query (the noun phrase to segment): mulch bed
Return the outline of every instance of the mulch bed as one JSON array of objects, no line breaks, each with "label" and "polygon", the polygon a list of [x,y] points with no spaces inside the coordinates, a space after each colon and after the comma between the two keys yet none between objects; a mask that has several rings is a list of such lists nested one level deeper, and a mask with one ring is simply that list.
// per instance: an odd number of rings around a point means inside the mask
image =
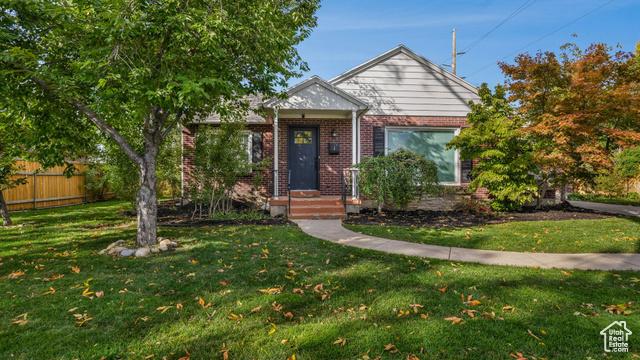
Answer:
[{"label": "mulch bed", "polygon": [[496,224],[514,221],[536,221],[582,219],[601,219],[619,216],[619,215],[606,213],[575,207],[566,202],[556,205],[544,207],[538,210],[534,208],[526,208],[520,211],[498,213],[488,216],[465,215],[461,212],[420,210],[408,211],[384,211],[380,216],[374,209],[363,209],[360,214],[351,214],[343,223],[355,225],[409,226],[440,228],[481,226],[489,224]]},{"label": "mulch bed", "polygon": [[[270,218],[266,219],[231,219],[219,220],[203,219],[196,216],[192,218],[195,208],[193,203],[182,206],[178,206],[172,201],[161,201],[158,205],[158,226],[183,227],[229,226],[249,225],[278,226],[297,226],[296,224],[283,217]],[[233,206],[236,211],[243,211],[247,210],[246,204],[234,201]],[[128,216],[135,217],[136,211],[128,211],[124,213]]]}]

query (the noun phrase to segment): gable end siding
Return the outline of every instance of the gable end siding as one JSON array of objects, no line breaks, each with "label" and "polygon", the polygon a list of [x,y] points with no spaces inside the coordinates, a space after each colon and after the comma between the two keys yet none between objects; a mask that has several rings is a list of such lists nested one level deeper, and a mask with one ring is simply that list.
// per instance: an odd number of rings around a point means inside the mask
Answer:
[{"label": "gable end siding", "polygon": [[350,77],[341,80],[335,85],[368,103],[371,108],[367,114],[372,115],[395,116],[441,116],[452,117],[465,116],[470,110],[468,105],[469,101],[478,99],[479,95],[451,79],[451,74],[445,74],[445,70],[435,70],[422,64],[404,53],[399,53]]}]

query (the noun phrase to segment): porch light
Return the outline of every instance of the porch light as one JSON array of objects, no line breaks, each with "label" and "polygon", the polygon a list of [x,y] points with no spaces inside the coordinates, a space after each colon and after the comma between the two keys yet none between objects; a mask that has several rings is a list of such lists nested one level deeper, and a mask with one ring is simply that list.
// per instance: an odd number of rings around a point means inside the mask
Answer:
[{"label": "porch light", "polygon": [[337,137],[337,131],[336,129],[332,129],[331,132],[331,136],[333,137]]}]

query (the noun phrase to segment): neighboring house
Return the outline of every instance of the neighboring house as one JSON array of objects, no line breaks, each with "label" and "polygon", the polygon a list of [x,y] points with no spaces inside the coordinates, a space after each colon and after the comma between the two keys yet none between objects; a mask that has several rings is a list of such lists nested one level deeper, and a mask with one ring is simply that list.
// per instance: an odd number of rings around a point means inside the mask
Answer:
[{"label": "neighboring house", "polygon": [[[255,113],[247,119],[248,132],[246,138],[252,161],[273,158],[273,165],[265,175],[262,182],[273,215],[288,213],[291,218],[316,217],[345,217],[345,210],[358,211],[362,203],[353,180],[357,174],[349,169],[366,156],[374,156],[401,148],[409,149],[436,163],[441,184],[463,188],[468,186],[472,162],[459,158],[459,151],[446,149],[446,145],[466,124],[470,101],[479,100],[476,87],[401,45],[328,81],[314,76],[288,89],[288,99],[270,99],[260,103],[260,99],[252,97],[252,108],[266,111],[266,118]],[[219,123],[219,118],[214,115],[203,122],[183,128],[183,147],[187,150],[193,147],[197,127]],[[189,151],[185,151],[183,174],[186,183],[193,168],[193,159]],[[237,191],[246,190],[252,175],[249,175]],[[293,197],[289,209],[289,192]],[[483,198],[487,193],[476,193]]]}]

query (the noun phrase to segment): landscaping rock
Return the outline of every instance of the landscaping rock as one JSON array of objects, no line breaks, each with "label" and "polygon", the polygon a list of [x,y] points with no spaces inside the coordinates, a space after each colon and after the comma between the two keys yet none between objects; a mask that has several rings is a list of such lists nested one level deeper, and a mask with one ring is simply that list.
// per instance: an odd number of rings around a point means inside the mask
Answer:
[{"label": "landscaping rock", "polygon": [[120,251],[120,256],[123,257],[127,257],[131,256],[136,253],[136,250],[134,249],[126,249],[121,252]]},{"label": "landscaping rock", "polygon": [[164,245],[169,246],[170,243],[171,245],[171,240],[165,239],[159,242],[159,244],[160,246]]},{"label": "landscaping rock", "polygon": [[149,255],[151,250],[150,249],[145,247],[146,248],[139,248],[135,253],[135,257],[145,257]]},{"label": "landscaping rock", "polygon": [[167,245],[161,245],[157,247],[159,248],[158,249],[162,251],[168,251],[169,249]]},{"label": "landscaping rock", "polygon": [[108,254],[111,255],[119,254],[123,251],[128,249],[125,247],[121,247],[121,246],[119,247],[115,247],[108,251]]},{"label": "landscaping rock", "polygon": [[154,247],[149,250],[154,253],[158,253],[161,251],[156,247]]},{"label": "landscaping rock", "polygon": [[98,252],[98,254],[102,255],[107,253],[110,249],[106,248],[108,249],[104,249]]},{"label": "landscaping rock", "polygon": [[179,246],[177,242],[173,241],[171,241],[169,245],[169,247],[173,248],[174,249],[178,248]]},{"label": "landscaping rock", "polygon": [[117,246],[125,242],[125,240],[119,240],[115,242],[110,244],[106,249],[108,251]]}]

